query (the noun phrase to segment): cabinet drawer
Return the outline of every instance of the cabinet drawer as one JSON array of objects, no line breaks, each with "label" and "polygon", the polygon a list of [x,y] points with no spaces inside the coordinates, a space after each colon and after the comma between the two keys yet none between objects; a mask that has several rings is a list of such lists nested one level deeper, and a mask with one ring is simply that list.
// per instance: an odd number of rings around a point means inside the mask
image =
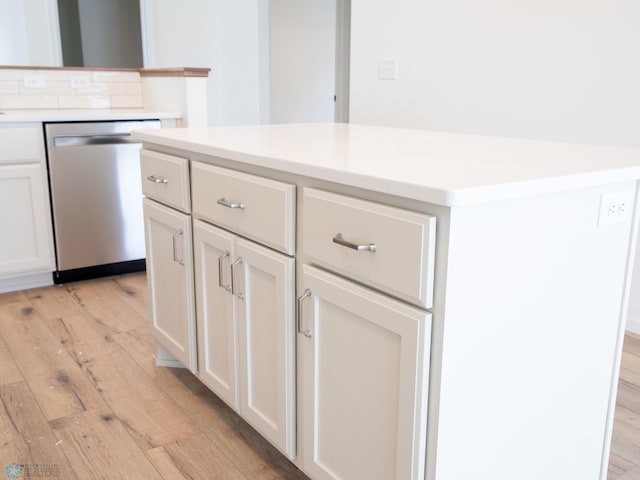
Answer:
[{"label": "cabinet drawer", "polygon": [[196,218],[204,219],[290,255],[295,253],[295,185],[280,182],[215,166],[193,162],[192,167],[192,181],[193,211]]},{"label": "cabinet drawer", "polygon": [[415,304],[428,308],[432,306],[434,270],[435,240],[435,217],[313,189],[305,189],[303,197],[303,248],[305,261],[319,265]]},{"label": "cabinet drawer", "polygon": [[191,212],[189,190],[189,163],[187,159],[143,149],[140,152],[142,179],[142,190],[145,195],[158,201],[188,213]]},{"label": "cabinet drawer", "polygon": [[44,160],[44,140],[42,128],[42,124],[28,124],[17,126],[0,126],[0,144],[2,147],[0,150],[0,163],[25,163],[40,162]]}]

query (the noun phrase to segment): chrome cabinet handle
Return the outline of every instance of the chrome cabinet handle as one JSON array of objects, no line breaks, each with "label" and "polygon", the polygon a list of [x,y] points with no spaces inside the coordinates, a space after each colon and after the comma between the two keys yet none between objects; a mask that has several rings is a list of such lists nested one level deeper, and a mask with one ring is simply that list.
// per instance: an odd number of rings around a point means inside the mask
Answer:
[{"label": "chrome cabinet handle", "polygon": [[245,298],[244,293],[236,291],[236,278],[235,267],[242,263],[243,261],[242,257],[241,257],[231,264],[231,293],[239,299],[241,299],[241,300]]},{"label": "chrome cabinet handle", "polygon": [[231,292],[231,286],[223,284],[223,270],[222,263],[224,259],[230,257],[230,252],[225,250],[222,256],[218,257],[218,273],[219,287],[224,288],[227,292]]},{"label": "chrome cabinet handle", "polygon": [[217,204],[221,205],[228,208],[235,209],[244,209],[245,207],[244,203],[231,203],[227,201],[225,197],[223,197],[217,200]]},{"label": "chrome cabinet handle", "polygon": [[173,258],[173,261],[179,263],[180,265],[184,265],[184,259],[181,260],[177,258],[177,251],[176,242],[178,237],[184,234],[182,230],[178,230],[172,237]]},{"label": "chrome cabinet handle", "polygon": [[333,238],[333,243],[358,251],[366,251],[375,252],[377,249],[376,244],[360,244],[351,242],[345,239],[341,233],[337,233]]},{"label": "chrome cabinet handle", "polygon": [[160,184],[166,184],[168,183],[168,179],[161,177],[157,177],[154,175],[152,175],[147,177],[147,180],[153,183]]},{"label": "chrome cabinet handle", "polygon": [[302,311],[303,303],[306,298],[311,296],[312,294],[311,290],[307,288],[303,294],[303,295],[298,298],[297,303],[297,330],[298,334],[302,334],[308,338],[312,338],[312,331],[307,329],[302,330]]}]

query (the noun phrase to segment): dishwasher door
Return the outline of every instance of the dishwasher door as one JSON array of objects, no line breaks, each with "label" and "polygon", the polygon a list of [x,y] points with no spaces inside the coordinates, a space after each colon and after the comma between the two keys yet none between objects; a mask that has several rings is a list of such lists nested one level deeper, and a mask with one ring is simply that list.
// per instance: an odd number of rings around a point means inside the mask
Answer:
[{"label": "dishwasher door", "polygon": [[47,123],[45,127],[56,254],[57,270],[54,274],[54,282],[58,283],[115,274],[144,269],[145,248],[139,151],[141,144],[131,140],[130,131],[161,127],[158,120],[64,123]]}]

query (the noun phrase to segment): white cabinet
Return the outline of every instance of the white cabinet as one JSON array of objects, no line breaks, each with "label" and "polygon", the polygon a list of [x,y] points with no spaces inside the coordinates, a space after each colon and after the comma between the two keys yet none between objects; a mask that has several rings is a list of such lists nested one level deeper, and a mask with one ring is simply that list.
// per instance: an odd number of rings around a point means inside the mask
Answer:
[{"label": "white cabinet", "polygon": [[301,382],[303,418],[301,431],[303,436],[303,469],[315,480],[329,479],[418,479],[424,477],[424,453],[426,446],[427,395],[431,314],[407,305],[305,264],[302,284],[307,294],[300,299],[299,349],[302,363]]},{"label": "white cabinet", "polygon": [[[426,425],[428,398],[427,394],[431,329],[431,313],[388,297],[393,295],[423,306],[432,303],[435,238],[435,217],[305,187],[303,194],[302,247],[305,261],[342,274],[346,279],[307,264],[303,265],[302,293],[298,301],[299,360],[302,401],[303,468],[315,480],[380,479],[423,479],[425,473]],[[357,285],[351,278],[365,285]]]},{"label": "white cabinet", "polygon": [[0,126],[0,211],[0,223],[3,233],[0,239],[0,278],[39,272],[50,273],[54,268],[50,210],[47,185],[42,132],[40,124],[34,125],[27,124],[23,126]]},{"label": "white cabinet", "polygon": [[50,244],[50,217],[46,208],[48,200],[45,196],[46,188],[40,164],[19,164],[17,165],[0,165],[0,223],[4,232],[0,241],[0,275],[13,274],[41,270],[53,270]]},{"label": "white cabinet", "polygon": [[312,263],[336,272],[419,306],[427,308],[432,307],[435,257],[435,243],[436,217],[392,207],[347,196],[305,187],[303,195],[304,207],[303,238],[305,262]]},{"label": "white cabinet", "polygon": [[270,250],[247,240],[237,239],[233,270],[240,277],[233,282],[239,331],[240,411],[244,418],[292,460],[296,454],[295,363],[295,323],[294,306],[295,302],[294,259]]},{"label": "white cabinet", "polygon": [[195,161],[192,165],[192,188],[194,215],[289,255],[295,254],[295,199],[296,187],[291,184],[201,163]]},{"label": "white cabinet", "polygon": [[[150,297],[152,332],[157,341],[174,359],[161,359],[171,365],[176,360],[197,374],[197,357],[192,232],[191,207],[189,193],[189,162],[186,158],[162,154],[149,150],[141,149],[142,191],[148,197],[143,200],[145,230],[147,279]],[[165,352],[159,350],[159,361],[161,352],[164,357]]]},{"label": "white cabinet", "polygon": [[199,221],[195,221],[193,234],[196,287],[196,305],[198,357],[199,368],[198,375],[202,382],[234,409],[238,411],[237,356],[237,324],[234,313],[234,304],[229,277],[235,235]]},{"label": "white cabinet", "polygon": [[[294,203],[295,186],[194,162],[192,172],[194,224],[194,245],[198,336],[199,378],[290,459],[296,456],[295,359],[295,261],[293,257],[275,251],[237,234],[242,233],[286,251],[293,247]],[[231,233],[207,222],[212,222],[233,229]],[[229,184],[219,179],[234,179]],[[278,205],[272,211],[268,205]]]},{"label": "white cabinet", "polygon": [[191,217],[145,198],[143,203],[144,211],[147,257],[147,276],[149,288],[153,335],[164,348],[179,361],[193,372],[197,372],[195,325],[195,309],[193,279],[193,258],[191,244]]}]

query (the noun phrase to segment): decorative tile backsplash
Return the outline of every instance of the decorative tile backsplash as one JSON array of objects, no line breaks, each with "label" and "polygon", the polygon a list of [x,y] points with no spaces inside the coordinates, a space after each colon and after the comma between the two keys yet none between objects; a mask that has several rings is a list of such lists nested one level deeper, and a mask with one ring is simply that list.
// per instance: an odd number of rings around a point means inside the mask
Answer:
[{"label": "decorative tile backsplash", "polygon": [[138,71],[45,70],[31,69],[0,69],[0,109],[10,110],[29,109],[97,109],[143,108],[143,94],[141,78]]}]

